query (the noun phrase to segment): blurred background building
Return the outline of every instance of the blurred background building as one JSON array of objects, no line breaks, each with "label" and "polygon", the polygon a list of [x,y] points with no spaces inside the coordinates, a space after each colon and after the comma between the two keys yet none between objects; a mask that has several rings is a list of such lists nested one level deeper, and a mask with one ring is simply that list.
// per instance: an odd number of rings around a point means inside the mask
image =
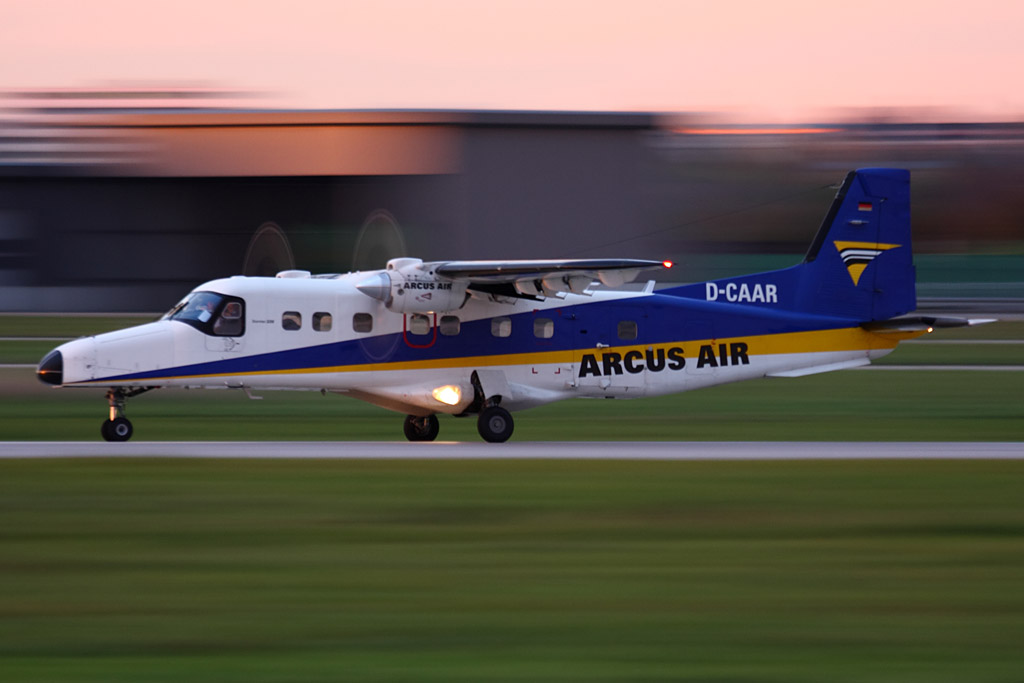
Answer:
[{"label": "blurred background building", "polygon": [[0,111],[0,311],[158,311],[168,308],[192,287],[208,279],[234,274],[269,275],[292,267],[331,273],[384,267],[386,259],[406,254],[426,259],[632,257],[675,260],[674,278],[686,282],[793,264],[801,258],[846,171],[863,166],[894,166],[912,169],[915,246],[922,296],[1023,297],[1024,276],[1024,124],[912,123],[881,120],[807,126],[722,125],[698,116],[679,114],[461,111],[253,111],[231,93],[196,89],[32,91],[6,93]]}]

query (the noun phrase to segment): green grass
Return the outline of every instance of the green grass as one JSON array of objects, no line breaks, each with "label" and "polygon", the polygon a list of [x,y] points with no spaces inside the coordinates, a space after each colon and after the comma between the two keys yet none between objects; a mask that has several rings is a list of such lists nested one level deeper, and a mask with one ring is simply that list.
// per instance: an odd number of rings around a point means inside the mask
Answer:
[{"label": "green grass", "polygon": [[1008,365],[1024,366],[1024,344],[927,344],[908,342],[902,344],[892,353],[873,363],[881,365]]},{"label": "green grass", "polygon": [[[970,341],[979,339],[1002,340],[1017,340],[1024,339],[1024,321],[1006,321],[1000,320],[996,322],[977,326],[939,329],[932,333],[921,338],[924,339],[961,339]],[[957,317],[976,317],[966,315]]]},{"label": "green grass", "polygon": [[63,342],[54,340],[8,340],[0,340],[0,364],[36,364],[51,350]]},{"label": "green grass", "polygon": [[68,339],[112,331],[153,321],[159,318],[159,314],[129,315],[112,315],[72,314],[60,316],[50,315],[0,314],[0,337],[58,337]]},{"label": "green grass", "polygon": [[1024,498],[1024,462],[611,463],[571,462],[168,461],[158,460],[0,461],[0,678],[6,681],[88,682],[463,681],[1015,681],[1024,668]]},{"label": "green grass", "polygon": [[[637,400],[570,400],[515,414],[515,440],[810,440],[839,441],[902,440],[1024,440],[1024,373],[1009,372],[853,370],[794,379],[765,379],[720,386],[671,396]],[[306,392],[259,392],[265,399],[254,402],[238,391],[163,389],[129,400],[128,413],[135,425],[135,439],[148,440],[402,440],[402,416],[340,396]],[[95,440],[107,410],[102,390],[50,388],[37,383],[31,370],[0,370],[0,438],[10,440]],[[440,417],[442,440],[479,441],[473,418]]]}]

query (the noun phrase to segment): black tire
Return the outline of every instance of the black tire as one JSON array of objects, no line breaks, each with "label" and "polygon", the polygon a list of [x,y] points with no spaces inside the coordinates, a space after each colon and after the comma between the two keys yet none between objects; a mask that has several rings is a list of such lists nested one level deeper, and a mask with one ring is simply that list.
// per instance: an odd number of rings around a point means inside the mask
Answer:
[{"label": "black tire", "polygon": [[486,442],[499,443],[507,441],[512,435],[514,428],[514,424],[511,414],[506,410],[498,406],[493,406],[484,409],[479,415],[477,424],[479,433]]},{"label": "black tire", "polygon": [[437,438],[439,431],[439,422],[436,415],[432,414],[424,417],[409,415],[405,418],[404,427],[404,431],[406,438],[410,441],[433,441]]},{"label": "black tire", "polygon": [[123,417],[119,417],[113,420],[108,420],[103,423],[101,427],[101,434],[104,439],[109,442],[124,442],[129,440],[133,434],[133,427],[131,422],[127,419]]}]

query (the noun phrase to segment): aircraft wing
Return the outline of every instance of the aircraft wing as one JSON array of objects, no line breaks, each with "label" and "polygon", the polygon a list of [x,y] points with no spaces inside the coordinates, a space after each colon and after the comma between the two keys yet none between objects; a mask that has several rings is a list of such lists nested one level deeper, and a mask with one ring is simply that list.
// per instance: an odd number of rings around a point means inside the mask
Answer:
[{"label": "aircraft wing", "polygon": [[565,260],[455,261],[443,262],[435,265],[433,269],[438,275],[452,279],[468,281],[470,289],[493,294],[533,298],[549,296],[568,291],[581,294],[595,279],[610,287],[617,287],[636,278],[642,270],[671,267],[671,262],[630,259],[571,259]]}]

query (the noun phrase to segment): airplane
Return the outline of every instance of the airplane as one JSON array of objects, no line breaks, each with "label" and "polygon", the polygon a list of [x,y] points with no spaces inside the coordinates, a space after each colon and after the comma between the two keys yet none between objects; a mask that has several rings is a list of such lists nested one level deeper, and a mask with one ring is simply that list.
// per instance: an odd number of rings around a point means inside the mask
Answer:
[{"label": "airplane", "polygon": [[105,387],[110,416],[102,424],[101,437],[114,442],[130,440],[135,430],[125,414],[126,400],[161,387],[306,390],[345,395],[405,414],[404,435],[411,441],[432,441],[439,435],[439,415],[476,416],[479,435],[488,442],[505,442],[514,431],[512,412],[574,397],[627,399],[662,395],[761,377],[795,377],[862,366],[891,352],[899,342],[940,328],[989,321],[906,315],[917,308],[910,231],[910,173],[902,169],[864,168],[847,174],[802,263],[785,269],[656,289],[652,279],[641,288],[622,287],[643,272],[671,268],[671,262],[624,259],[599,259],[424,262],[415,258],[393,258],[379,271],[318,275],[292,269],[270,277],[228,277],[200,285],[155,322],[66,342],[46,355],[36,369],[40,381],[57,387]]}]

